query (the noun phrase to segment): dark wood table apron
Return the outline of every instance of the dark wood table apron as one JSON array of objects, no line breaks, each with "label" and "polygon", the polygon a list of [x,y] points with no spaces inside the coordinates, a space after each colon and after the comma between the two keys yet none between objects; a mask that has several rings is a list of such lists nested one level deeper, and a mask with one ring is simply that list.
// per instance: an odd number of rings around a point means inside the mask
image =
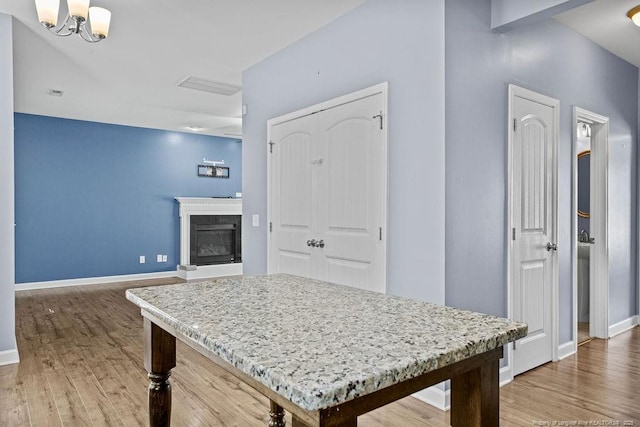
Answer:
[{"label": "dark wood table apron", "polygon": [[171,409],[171,387],[169,379],[172,370],[176,365],[176,335],[185,343],[207,357],[233,375],[270,399],[270,419],[269,426],[276,427],[284,426],[284,409],[292,413],[293,427],[312,426],[356,426],[358,416],[451,378],[451,423],[452,427],[499,426],[499,360],[503,354],[503,348],[499,347],[407,380],[388,387],[324,409],[310,411],[303,409],[218,357],[207,349],[188,339],[184,339],[169,326],[143,310],[144,322],[144,364],[150,380],[148,396],[150,423],[152,427],[170,425]]}]

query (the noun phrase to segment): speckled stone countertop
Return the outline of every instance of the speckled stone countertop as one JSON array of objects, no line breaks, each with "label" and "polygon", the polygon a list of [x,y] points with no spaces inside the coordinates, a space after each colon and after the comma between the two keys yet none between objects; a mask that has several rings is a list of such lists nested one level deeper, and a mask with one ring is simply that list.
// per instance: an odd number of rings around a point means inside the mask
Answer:
[{"label": "speckled stone countertop", "polygon": [[225,278],[202,282],[131,289],[126,291],[126,297],[147,312],[176,329],[179,338],[195,341],[221,358],[304,409],[313,410],[323,409],[492,349],[526,336],[527,325],[497,317],[370,292],[289,275],[266,276]]}]

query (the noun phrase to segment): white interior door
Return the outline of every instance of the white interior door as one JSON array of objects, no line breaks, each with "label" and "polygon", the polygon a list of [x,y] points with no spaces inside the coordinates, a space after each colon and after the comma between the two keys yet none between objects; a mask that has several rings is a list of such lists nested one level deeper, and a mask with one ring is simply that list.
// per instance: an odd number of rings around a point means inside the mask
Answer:
[{"label": "white interior door", "polygon": [[553,360],[554,341],[553,332],[554,306],[555,300],[554,293],[557,286],[557,206],[556,202],[557,162],[557,101],[521,88],[512,87],[511,105],[512,123],[511,154],[512,175],[511,190],[511,298],[512,319],[528,323],[528,335],[515,343],[513,355],[513,372],[518,374]]},{"label": "white interior door", "polygon": [[318,204],[318,221],[317,236],[325,245],[317,253],[320,258],[318,279],[385,293],[383,232],[386,176],[386,164],[383,122],[379,116],[384,109],[384,101],[382,93],[324,111],[319,115],[319,145],[322,162],[317,166],[319,187],[316,196]]},{"label": "white interior door", "polygon": [[271,177],[270,181],[272,197],[270,205],[271,232],[270,247],[270,270],[274,272],[286,272],[305,277],[313,277],[317,272],[316,260],[312,258],[311,247],[305,243],[315,237],[316,218],[313,194],[316,184],[313,172],[313,159],[317,148],[314,142],[317,138],[317,120],[315,114],[295,120],[282,123],[272,127],[271,132],[272,140],[270,161]]},{"label": "white interior door", "polygon": [[386,292],[386,243],[385,234],[387,201],[387,142],[385,116],[386,94],[383,90],[372,88],[362,93],[353,94],[352,99],[337,98],[332,104],[318,106],[298,112],[300,118],[283,118],[270,125],[271,153],[269,157],[269,218],[271,225],[269,236],[269,273],[288,273],[381,292]]}]

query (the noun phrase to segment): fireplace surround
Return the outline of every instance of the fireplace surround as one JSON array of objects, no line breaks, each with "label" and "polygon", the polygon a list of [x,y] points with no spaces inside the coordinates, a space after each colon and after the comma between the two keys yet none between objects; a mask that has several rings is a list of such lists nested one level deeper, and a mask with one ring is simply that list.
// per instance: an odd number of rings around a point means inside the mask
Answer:
[{"label": "fireplace surround", "polygon": [[241,225],[242,203],[241,199],[219,198],[197,198],[175,197],[179,204],[180,228],[180,264],[177,269],[178,276],[187,280],[242,274],[241,237]]}]

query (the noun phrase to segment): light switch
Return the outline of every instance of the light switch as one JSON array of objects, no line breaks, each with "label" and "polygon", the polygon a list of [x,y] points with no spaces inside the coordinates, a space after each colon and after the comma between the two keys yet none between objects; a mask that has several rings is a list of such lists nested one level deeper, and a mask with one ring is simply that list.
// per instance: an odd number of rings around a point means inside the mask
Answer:
[{"label": "light switch", "polygon": [[144,264],[146,261],[145,256],[143,255],[139,257],[139,262],[140,264]]},{"label": "light switch", "polygon": [[162,256],[163,255],[159,254],[157,256],[157,261],[158,263],[162,262]]},{"label": "light switch", "polygon": [[167,262],[167,255],[162,255],[162,262]]},{"label": "light switch", "polygon": [[259,227],[259,215],[255,214],[252,217],[252,223],[253,227]]}]

